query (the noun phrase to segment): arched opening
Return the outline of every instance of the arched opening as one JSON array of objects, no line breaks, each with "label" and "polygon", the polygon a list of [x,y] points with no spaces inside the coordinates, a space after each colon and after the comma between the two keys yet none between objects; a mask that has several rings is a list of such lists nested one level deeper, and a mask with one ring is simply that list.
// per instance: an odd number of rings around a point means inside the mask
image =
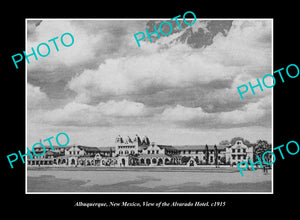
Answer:
[{"label": "arched opening", "polygon": [[150,158],[147,158],[146,160],[146,164],[149,165],[151,164],[151,162]]},{"label": "arched opening", "polygon": [[75,165],[76,162],[75,159],[71,159],[71,165]]},{"label": "arched opening", "polygon": [[160,158],[158,160],[158,165],[162,165],[163,164],[163,160],[164,159]]},{"label": "arched opening", "polygon": [[140,162],[143,166],[145,163],[144,159],[142,158],[141,157]]},{"label": "arched opening", "polygon": [[189,161],[189,166],[194,166],[194,161],[192,160]]},{"label": "arched opening", "polygon": [[169,163],[169,159],[167,158],[165,158],[165,164]]},{"label": "arched opening", "polygon": [[152,161],[153,164],[156,164],[157,163],[157,159],[155,158],[153,158]]},{"label": "arched opening", "polygon": [[100,166],[100,159],[96,159],[98,160],[95,160],[95,164],[96,166]]},{"label": "arched opening", "polygon": [[122,159],[121,162],[122,160],[122,165],[125,166],[125,159],[123,157]]}]

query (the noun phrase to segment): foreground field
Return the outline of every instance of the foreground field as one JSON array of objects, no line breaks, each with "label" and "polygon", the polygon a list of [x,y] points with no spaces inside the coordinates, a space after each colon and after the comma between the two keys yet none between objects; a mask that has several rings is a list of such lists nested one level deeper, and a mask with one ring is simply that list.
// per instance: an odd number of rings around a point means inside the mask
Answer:
[{"label": "foreground field", "polygon": [[97,193],[108,192],[114,193],[145,192],[162,192],[170,193],[191,192],[271,192],[272,187],[272,176],[270,172],[266,175],[260,170],[254,171],[245,171],[243,178],[236,168],[224,168],[214,169],[210,168],[202,169],[197,168],[181,170],[175,170],[170,168],[142,169],[137,169],[117,168],[120,170],[87,169],[69,168],[55,169],[41,168],[27,171],[27,192],[67,192],[71,193],[82,192],[93,192]]},{"label": "foreground field", "polygon": [[136,167],[138,166],[130,167],[101,167],[85,166],[87,167],[81,166],[83,167],[27,167],[27,170],[53,171],[57,170],[58,171],[127,171],[148,172],[176,172],[180,171],[185,172],[205,172],[228,173],[239,172],[238,168],[234,167],[221,167],[217,168],[213,167],[182,167],[178,166],[170,167],[163,166],[165,167]]}]

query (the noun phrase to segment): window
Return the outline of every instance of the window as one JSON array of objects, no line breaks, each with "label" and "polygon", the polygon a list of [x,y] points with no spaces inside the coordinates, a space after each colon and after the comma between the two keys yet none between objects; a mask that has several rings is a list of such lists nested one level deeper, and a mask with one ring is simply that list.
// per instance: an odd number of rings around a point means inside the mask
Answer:
[{"label": "window", "polygon": [[191,150],[189,150],[189,154],[191,154]]},{"label": "window", "polygon": [[150,150],[148,150],[147,153],[150,154]]},{"label": "window", "polygon": [[235,149],[232,149],[232,153],[235,153]]},{"label": "window", "polygon": [[159,154],[159,150],[156,150],[156,153]]},{"label": "window", "polygon": [[241,155],[238,155],[238,159],[241,159],[240,156]]},{"label": "window", "polygon": [[237,152],[240,153],[240,149],[237,149]]},{"label": "window", "polygon": [[246,159],[246,155],[244,155],[243,157],[244,161]]},{"label": "window", "polygon": [[152,154],[155,154],[155,152],[156,151],[152,150]]},{"label": "window", "polygon": [[235,155],[232,155],[232,159],[235,160]]},{"label": "window", "polygon": [[198,154],[198,150],[196,150],[196,154]]},{"label": "window", "polygon": [[246,153],[246,149],[243,149],[243,152]]}]

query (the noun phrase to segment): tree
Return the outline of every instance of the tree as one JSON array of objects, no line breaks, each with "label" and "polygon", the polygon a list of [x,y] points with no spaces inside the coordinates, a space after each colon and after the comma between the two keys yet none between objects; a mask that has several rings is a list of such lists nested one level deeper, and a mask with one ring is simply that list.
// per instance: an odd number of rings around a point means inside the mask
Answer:
[{"label": "tree", "polygon": [[254,148],[254,161],[257,161],[257,154],[262,160],[262,156],[265,151],[271,151],[271,144],[270,144],[265,140],[258,140],[255,145]]},{"label": "tree", "polygon": [[209,154],[208,145],[206,145],[205,148],[205,155],[206,165],[208,165],[209,161]]},{"label": "tree", "polygon": [[215,162],[216,168],[218,165],[218,152],[216,144],[214,147],[214,152]]},{"label": "tree", "polygon": [[226,157],[224,156],[220,158],[220,162],[223,164],[226,164]]},{"label": "tree", "polygon": [[190,159],[192,157],[183,156],[181,160],[182,164],[186,164]]}]

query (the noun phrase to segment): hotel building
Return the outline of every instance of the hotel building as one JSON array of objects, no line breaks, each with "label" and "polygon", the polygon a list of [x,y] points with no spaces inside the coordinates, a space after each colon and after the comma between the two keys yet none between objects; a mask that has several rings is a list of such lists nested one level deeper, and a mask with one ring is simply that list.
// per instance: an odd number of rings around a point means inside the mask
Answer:
[{"label": "hotel building", "polygon": [[139,166],[213,166],[235,165],[240,162],[248,160],[250,158],[253,162],[253,150],[254,146],[251,144],[245,144],[242,140],[238,140],[232,145],[173,145],[158,145],[154,142],[150,142],[149,138],[145,136],[142,140],[137,134],[133,139],[129,137],[125,138],[118,136],[115,141],[115,146],[103,147],[91,147],[79,145],[68,146],[66,147],[53,146],[53,151],[50,146],[45,146],[45,150],[42,146],[34,148],[35,153],[38,155],[44,154],[40,157],[35,156],[31,151],[32,159],[27,155],[27,164],[30,166],[106,166],[118,167]]}]

